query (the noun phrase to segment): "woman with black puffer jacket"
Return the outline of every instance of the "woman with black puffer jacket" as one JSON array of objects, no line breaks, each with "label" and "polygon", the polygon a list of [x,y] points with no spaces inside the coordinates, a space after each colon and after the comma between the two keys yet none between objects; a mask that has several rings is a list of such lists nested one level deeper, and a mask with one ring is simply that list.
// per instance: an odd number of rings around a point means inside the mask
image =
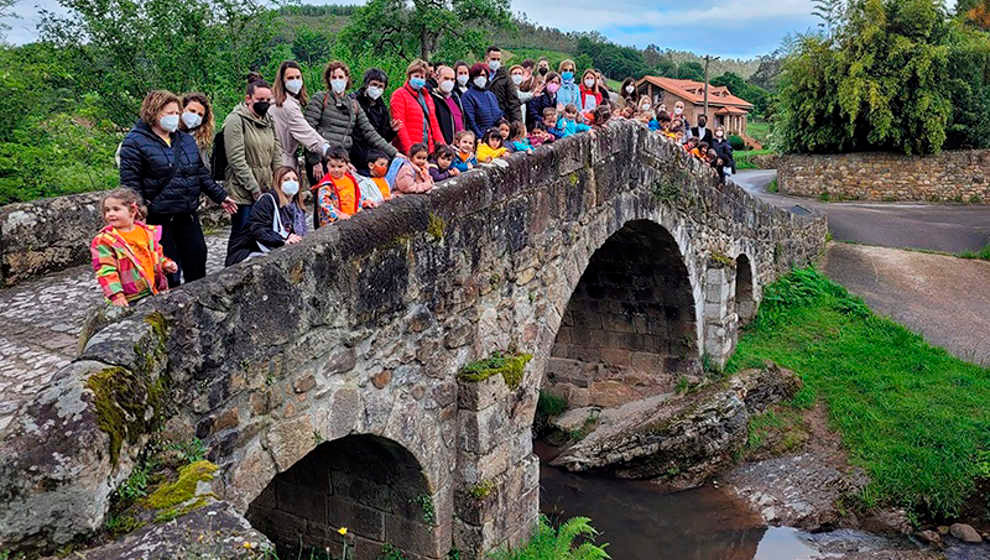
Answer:
[{"label": "woman with black puffer jacket", "polygon": [[124,139],[120,151],[120,186],[130,188],[141,194],[148,209],[147,223],[162,226],[162,245],[165,255],[179,264],[179,271],[168,276],[170,288],[178,286],[182,277],[187,282],[206,276],[206,246],[197,211],[201,191],[232,214],[237,206],[221,185],[213,180],[202,159],[199,148],[193,136],[178,130],[180,99],[169,91],[156,90],[147,94],[141,105],[140,119]]}]

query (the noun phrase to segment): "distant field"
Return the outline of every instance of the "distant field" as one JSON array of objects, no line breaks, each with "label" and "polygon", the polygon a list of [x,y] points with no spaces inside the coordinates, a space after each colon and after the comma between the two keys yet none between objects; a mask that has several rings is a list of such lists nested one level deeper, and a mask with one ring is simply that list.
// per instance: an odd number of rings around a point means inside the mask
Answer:
[{"label": "distant field", "polygon": [[761,119],[752,119],[747,123],[746,128],[747,134],[762,144],[766,144],[769,138],[770,126],[769,122]]}]

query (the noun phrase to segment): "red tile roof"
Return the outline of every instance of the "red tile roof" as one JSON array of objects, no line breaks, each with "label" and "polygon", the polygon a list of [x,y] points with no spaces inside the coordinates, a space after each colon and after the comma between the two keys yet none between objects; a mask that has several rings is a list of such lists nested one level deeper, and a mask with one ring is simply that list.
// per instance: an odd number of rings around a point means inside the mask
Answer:
[{"label": "red tile roof", "polygon": [[[645,76],[637,83],[637,87],[645,82],[650,83],[677,96],[697,105],[704,105],[704,83],[690,80],[651,76]],[[746,111],[753,109],[753,105],[741,98],[733,96],[726,86],[713,86],[709,85],[709,106],[724,107],[731,109],[729,114],[742,114]]]}]

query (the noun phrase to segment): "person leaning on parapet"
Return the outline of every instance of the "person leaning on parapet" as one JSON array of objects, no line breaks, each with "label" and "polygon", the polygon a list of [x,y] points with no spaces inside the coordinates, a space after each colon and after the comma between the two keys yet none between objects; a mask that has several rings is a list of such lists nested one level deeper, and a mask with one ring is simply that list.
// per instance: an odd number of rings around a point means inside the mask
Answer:
[{"label": "person leaning on parapet", "polygon": [[140,119],[125,138],[120,149],[120,185],[140,194],[149,211],[147,223],[161,226],[162,244],[165,254],[178,264],[179,269],[170,274],[169,283],[173,288],[180,283],[179,270],[188,282],[205,276],[207,250],[197,211],[202,191],[229,212],[235,211],[235,203],[223,188],[212,179],[202,159],[196,140],[190,135],[179,130],[180,116],[180,99],[170,91],[158,90],[148,93],[141,104]]},{"label": "person leaning on parapet", "polygon": [[[403,127],[403,121],[396,119],[392,119],[389,108],[385,101],[384,93],[388,85],[388,76],[382,69],[373,67],[365,71],[362,80],[362,86],[350,95],[356,100],[363,110],[372,126],[381,138],[390,143],[394,141],[398,131]],[[372,142],[362,135],[355,135],[353,139],[353,145],[350,151],[351,162],[357,170],[359,174],[367,176],[373,159],[372,154],[383,153]]]},{"label": "person leaning on parapet", "polygon": [[488,69],[487,82],[487,89],[495,95],[503,115],[511,122],[524,120],[516,86],[511,80],[502,66],[502,51],[497,47],[491,46],[486,50],[485,61]]},{"label": "person leaning on parapet", "polygon": [[[274,105],[268,109],[284,154],[279,165],[298,171],[297,149],[301,146],[310,152],[324,157],[331,145],[305,120],[302,107],[308,102],[308,94],[304,83],[300,65],[292,59],[281,63],[277,72],[273,87]],[[312,173],[311,176],[322,177],[322,169],[317,169],[318,173]]]}]

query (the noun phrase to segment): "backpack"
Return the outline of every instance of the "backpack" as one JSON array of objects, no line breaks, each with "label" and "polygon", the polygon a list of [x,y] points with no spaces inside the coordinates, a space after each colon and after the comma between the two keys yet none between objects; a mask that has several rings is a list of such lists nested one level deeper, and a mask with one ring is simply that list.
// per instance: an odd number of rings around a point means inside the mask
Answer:
[{"label": "backpack", "polygon": [[225,181],[225,174],[228,163],[223,133],[223,127],[216,134],[213,142],[213,146],[210,161],[211,173],[213,180],[220,182]]}]

